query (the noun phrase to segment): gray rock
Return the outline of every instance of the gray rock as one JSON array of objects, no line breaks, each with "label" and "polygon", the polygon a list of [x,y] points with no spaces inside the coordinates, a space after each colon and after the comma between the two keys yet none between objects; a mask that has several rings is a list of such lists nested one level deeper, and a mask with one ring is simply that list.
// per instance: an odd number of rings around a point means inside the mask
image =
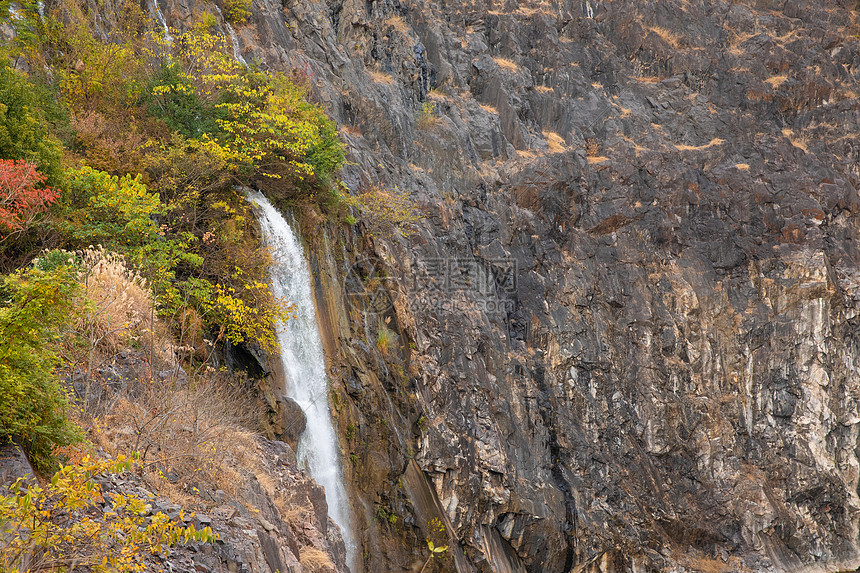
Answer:
[{"label": "gray rock", "polygon": [[0,445],[0,487],[9,486],[19,479],[23,480],[25,484],[37,485],[34,472],[22,449],[17,445],[13,443]]}]

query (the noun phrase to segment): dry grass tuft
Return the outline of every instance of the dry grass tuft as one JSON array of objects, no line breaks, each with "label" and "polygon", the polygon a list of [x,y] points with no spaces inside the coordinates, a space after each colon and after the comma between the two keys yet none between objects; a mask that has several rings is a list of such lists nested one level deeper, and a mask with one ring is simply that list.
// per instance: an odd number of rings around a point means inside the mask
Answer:
[{"label": "dry grass tuft", "polygon": [[555,91],[552,87],[544,86],[535,86],[535,90],[542,93],[551,93]]},{"label": "dry grass tuft", "polygon": [[746,171],[750,169],[750,168],[749,164],[743,163],[739,163],[734,166],[737,168],[737,169]]},{"label": "dry grass tuft", "polygon": [[402,35],[407,35],[410,29],[404,18],[398,15],[389,18],[384,21],[384,25],[389,28],[392,29]]},{"label": "dry grass tuft", "polygon": [[398,338],[396,333],[383,324],[380,324],[377,335],[376,347],[384,354],[388,354],[392,346],[397,343]]},{"label": "dry grass tuft", "polygon": [[550,131],[543,131],[542,134],[548,145],[548,151],[551,153],[560,153],[565,151],[568,149],[564,139],[557,133]]},{"label": "dry grass tuft", "polygon": [[610,160],[608,159],[610,158],[603,156],[588,156],[587,160],[589,164],[595,164],[602,163]]},{"label": "dry grass tuft", "polygon": [[694,570],[703,573],[725,573],[734,569],[733,567],[717,559],[711,558],[712,557],[701,556],[690,559],[688,565]]},{"label": "dry grass tuft", "polygon": [[675,146],[677,150],[682,151],[697,151],[706,149],[715,146],[721,145],[725,140],[718,138],[714,138],[707,144],[699,146],[679,145]]},{"label": "dry grass tuft", "polygon": [[344,125],[346,124],[340,126],[340,131],[345,134],[357,137],[363,136],[363,133],[360,127],[352,125]]},{"label": "dry grass tuft", "polygon": [[491,114],[498,115],[498,111],[497,108],[491,105],[487,104],[479,103],[479,106],[485,111]]},{"label": "dry grass tuft", "polygon": [[377,70],[368,70],[368,74],[375,83],[387,85],[392,85],[394,82],[394,77],[384,72]]},{"label": "dry grass tuft", "polygon": [[540,5],[531,7],[527,6],[520,6],[516,11],[527,16],[532,16],[536,14],[542,14],[552,16],[555,14],[548,5]]},{"label": "dry grass tuft", "polygon": [[151,334],[153,327],[153,302],[144,279],[126,266],[122,255],[106,251],[100,246],[95,248],[90,247],[80,253],[83,270],[82,281],[86,298],[91,302],[92,306],[82,319],[79,329],[86,332],[94,347],[106,352],[114,352],[124,347],[141,336]]},{"label": "dry grass tuft", "polygon": [[745,50],[740,46],[755,35],[752,33],[744,33],[742,34],[735,34],[730,41],[728,52],[736,56],[744,56]]},{"label": "dry grass tuft", "polygon": [[274,497],[274,502],[279,511],[282,520],[291,526],[291,528],[298,531],[302,529],[302,525],[310,516],[310,512],[306,506],[298,505],[291,505],[282,496],[278,495]]},{"label": "dry grass tuft", "polygon": [[804,135],[796,135],[792,129],[787,128],[782,130],[782,135],[788,138],[792,145],[806,152],[808,151],[809,137]]},{"label": "dry grass tuft", "polygon": [[654,33],[658,36],[665,42],[673,48],[677,49],[681,47],[682,45],[681,37],[669,29],[661,27],[654,26],[646,28],[650,31]]},{"label": "dry grass tuft", "polygon": [[500,68],[506,71],[511,73],[515,73],[519,71],[519,66],[514,62],[508,59],[499,57],[494,57],[493,59]]},{"label": "dry grass tuft", "polygon": [[305,546],[300,549],[300,554],[299,559],[301,564],[313,573],[327,573],[336,571],[334,565],[328,555],[322,551],[310,546]]},{"label": "dry grass tuft", "polygon": [[764,81],[769,84],[772,89],[777,89],[787,81],[787,75],[783,74],[774,76]]}]

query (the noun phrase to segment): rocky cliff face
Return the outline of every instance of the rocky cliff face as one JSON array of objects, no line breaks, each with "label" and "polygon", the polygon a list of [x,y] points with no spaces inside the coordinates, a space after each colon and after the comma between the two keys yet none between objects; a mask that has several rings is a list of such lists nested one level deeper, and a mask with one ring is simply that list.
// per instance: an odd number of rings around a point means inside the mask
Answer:
[{"label": "rocky cliff face", "polygon": [[[832,571],[860,566],[857,432],[860,413],[858,126],[859,27],[854,1],[532,1],[256,0],[250,23],[236,28],[242,56],[270,67],[301,70],[342,127],[352,163],[342,176],[353,191],[373,185],[409,192],[425,216],[411,237],[368,235],[368,228],[335,229],[308,217],[303,226],[313,249],[338,415],[369,572],[418,569],[427,557],[426,537],[434,517],[444,524],[453,549],[428,567],[461,571]],[[167,0],[168,21],[181,28],[207,5]]]}]

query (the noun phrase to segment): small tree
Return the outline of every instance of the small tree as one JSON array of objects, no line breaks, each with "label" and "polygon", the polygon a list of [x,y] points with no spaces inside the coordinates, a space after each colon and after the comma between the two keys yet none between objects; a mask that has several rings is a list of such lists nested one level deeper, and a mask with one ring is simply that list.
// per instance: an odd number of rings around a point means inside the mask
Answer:
[{"label": "small tree", "polygon": [[27,449],[33,461],[44,469],[50,464],[52,448],[67,445],[79,439],[79,432],[66,418],[67,398],[54,371],[59,359],[57,351],[62,329],[70,323],[74,299],[79,289],[76,269],[64,265],[48,270],[30,268],[0,279],[0,443],[16,438]]},{"label": "small tree", "polygon": [[[83,567],[95,572],[140,571],[146,569],[140,553],[160,554],[169,546],[192,541],[213,541],[216,537],[208,527],[198,531],[193,525],[185,527],[160,512],[148,517],[145,503],[137,497],[115,493],[103,494],[100,484],[93,479],[100,474],[122,472],[130,469],[133,462],[121,456],[115,461],[95,461],[85,457],[80,464],[63,466],[44,488],[18,480],[10,489],[9,495],[0,496],[0,529],[3,533],[0,549],[0,571],[71,571]],[[105,494],[110,502],[102,513],[96,504],[105,502]]]},{"label": "small tree", "polygon": [[35,164],[22,160],[0,160],[0,236],[25,229],[37,215],[47,210],[49,206],[55,202],[59,196],[59,190],[42,187],[47,177],[38,171]]},{"label": "small tree", "polygon": [[434,557],[438,557],[442,554],[446,552],[449,548],[448,546],[436,546],[431,539],[427,538],[426,540],[430,553],[422,568],[420,573],[423,573],[429,563]]},{"label": "small tree", "polygon": [[[439,518],[434,518],[429,521],[428,527],[430,535],[425,539],[430,552],[420,572],[423,573],[432,559],[435,557],[440,558],[449,550],[449,545],[441,545],[448,537],[446,528]],[[436,540],[434,544],[434,539]]]},{"label": "small tree", "polygon": [[56,122],[61,111],[59,104],[48,95],[43,88],[30,82],[26,74],[11,68],[6,57],[0,57],[0,158],[10,160],[22,159],[36,164],[41,172],[53,178],[59,176],[62,156],[62,145],[58,139],[52,135],[52,120]]}]

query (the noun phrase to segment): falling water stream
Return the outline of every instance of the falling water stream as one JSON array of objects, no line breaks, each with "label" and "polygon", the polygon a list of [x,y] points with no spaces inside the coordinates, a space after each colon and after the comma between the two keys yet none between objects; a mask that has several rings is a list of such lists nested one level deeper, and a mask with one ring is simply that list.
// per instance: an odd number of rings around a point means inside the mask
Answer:
[{"label": "falling water stream", "polygon": [[158,23],[163,29],[164,34],[163,38],[166,43],[172,44],[173,40],[171,35],[164,15],[160,8],[157,0],[150,0],[149,4],[151,13]]},{"label": "falling water stream", "polygon": [[234,58],[236,61],[243,65],[247,65],[247,63],[241,54],[241,51],[238,39],[232,26],[224,16],[220,8],[215,3],[214,7],[222,21],[225,29],[230,38],[232,46]]},{"label": "falling water stream", "polygon": [[281,358],[287,381],[287,395],[298,403],[307,418],[307,426],[300,439],[297,453],[300,464],[305,465],[314,479],[324,487],[330,518],[339,525],[346,548],[348,565],[354,572],[358,550],[352,531],[348,498],[345,490],[338,443],[329,408],[327,378],[322,343],[316,319],[309,266],[305,258],[301,243],[292,227],[281,214],[260,192],[248,192],[248,198],[255,206],[265,243],[272,251],[273,262],[271,276],[274,294],[295,304],[295,317],[278,328],[278,340],[281,347]]}]

